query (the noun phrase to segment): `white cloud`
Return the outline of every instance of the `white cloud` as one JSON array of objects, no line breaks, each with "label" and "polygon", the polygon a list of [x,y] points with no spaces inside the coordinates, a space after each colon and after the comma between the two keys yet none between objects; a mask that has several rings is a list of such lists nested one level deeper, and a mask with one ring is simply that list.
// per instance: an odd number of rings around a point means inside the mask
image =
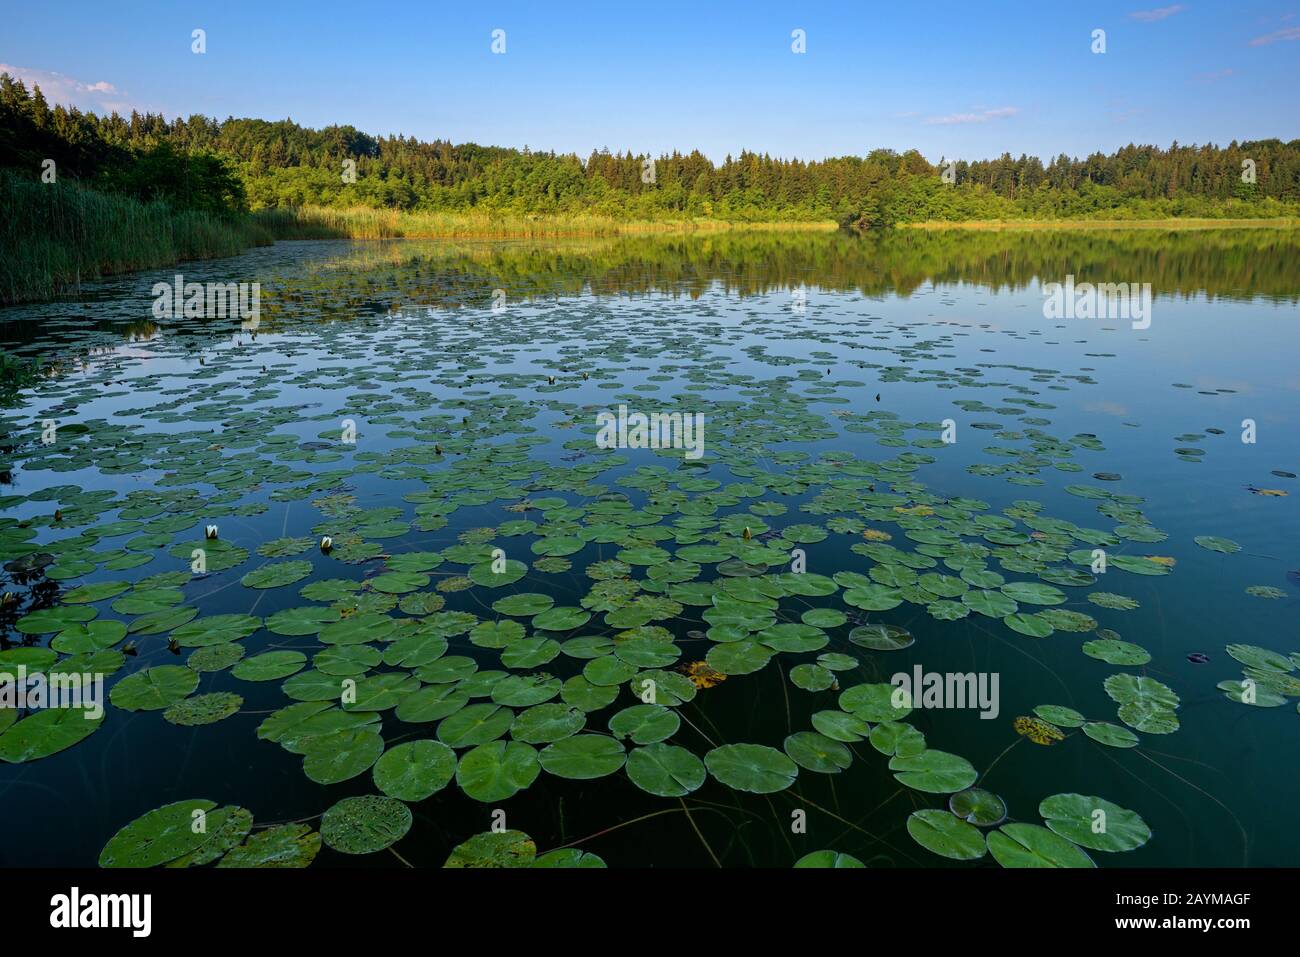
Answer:
[{"label": "white cloud", "polygon": [[23,82],[30,91],[35,86],[39,86],[47,102],[106,114],[115,111],[122,113],[128,112],[134,107],[113,84],[103,80],[87,82],[59,73],[0,63],[0,73],[7,73]]},{"label": "white cloud", "polygon": [[1252,46],[1264,46],[1280,41],[1291,41],[1300,40],[1300,27],[1290,27],[1252,39],[1248,44]]},{"label": "white cloud", "polygon": [[1185,7],[1179,3],[1171,6],[1143,11],[1136,11],[1129,14],[1129,18],[1143,22],[1155,22],[1166,19],[1183,11]]},{"label": "white cloud", "polygon": [[984,123],[991,120],[1008,118],[1020,113],[1020,108],[1008,106],[992,109],[987,109],[976,112],[956,114],[928,118],[925,122],[930,125],[951,125]]}]

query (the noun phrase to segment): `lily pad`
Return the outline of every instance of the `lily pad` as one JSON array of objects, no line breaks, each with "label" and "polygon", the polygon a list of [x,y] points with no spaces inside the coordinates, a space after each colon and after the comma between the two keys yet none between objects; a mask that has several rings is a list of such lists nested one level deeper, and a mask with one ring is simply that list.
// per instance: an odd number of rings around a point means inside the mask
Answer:
[{"label": "lily pad", "polygon": [[918,754],[896,755],[889,762],[889,769],[896,772],[894,777],[901,783],[914,789],[931,793],[949,793],[966,789],[978,779],[978,774],[966,759],[946,752],[929,749]]},{"label": "lily pad", "polygon": [[1063,793],[1046,798],[1039,804],[1039,812],[1052,831],[1078,845],[1095,850],[1110,852],[1133,850],[1145,844],[1151,837],[1150,829],[1138,814],[1101,798],[1072,793]]},{"label": "lily pad", "polygon": [[79,708],[50,708],[38,711],[9,725],[0,736],[0,759],[9,763],[22,763],[50,756],[82,741],[101,726],[105,717],[102,713],[93,718],[91,710]]},{"label": "lily pad", "polygon": [[1008,811],[1004,800],[995,793],[979,788],[970,788],[953,794],[949,799],[949,809],[951,813],[972,824],[985,827],[995,826],[1005,820]]},{"label": "lily pad", "polygon": [[117,683],[110,692],[110,700],[113,705],[128,711],[144,711],[161,710],[188,696],[198,687],[199,674],[186,666],[162,665],[140,671],[128,676]]},{"label": "lily pad", "polygon": [[217,868],[305,868],[315,859],[321,846],[321,835],[304,823],[278,825],[251,834],[244,843],[228,851],[217,864]]},{"label": "lily pad", "polygon": [[721,746],[710,751],[705,755],[704,762],[710,774],[720,782],[736,790],[762,794],[778,792],[789,787],[798,775],[798,766],[786,755],[770,747],[754,744],[731,744]]},{"label": "lily pad", "polygon": [[998,863],[1007,868],[1090,868],[1096,866],[1090,857],[1074,843],[1046,828],[1036,825],[1024,823],[1008,823],[988,836],[988,848]]},{"label": "lily pad", "polygon": [[503,801],[531,785],[541,771],[536,750],[528,744],[512,741],[492,741],[474,748],[461,757],[456,773],[456,780],[461,789],[471,798],[486,803]]},{"label": "lily pad", "polygon": [[907,819],[907,832],[923,847],[946,858],[964,861],[976,860],[985,856],[987,849],[984,835],[978,828],[945,811],[932,809],[914,811]]},{"label": "lily pad", "polygon": [[238,712],[243,703],[243,698],[239,695],[227,692],[216,692],[186,698],[169,706],[163,713],[164,719],[171,723],[184,726],[195,726],[216,723]]},{"label": "lily pad", "polygon": [[706,772],[704,762],[685,748],[659,743],[633,748],[626,757],[626,773],[633,783],[646,792],[662,797],[681,797],[696,790],[704,783]]},{"label": "lily pad", "polygon": [[623,745],[613,738],[591,734],[578,734],[552,743],[540,752],[539,759],[542,767],[549,773],[558,777],[582,780],[597,778],[611,774],[623,767],[626,755]]},{"label": "lily pad", "polygon": [[197,799],[175,802],[148,812],[120,829],[106,844],[99,857],[99,866],[107,868],[139,868],[156,867],[191,853],[207,841],[209,836],[206,830],[196,829],[196,821],[216,807],[216,802]]},{"label": "lily pad", "polygon": [[500,832],[486,832],[475,836],[454,848],[444,865],[447,868],[475,868],[530,867],[535,863],[537,847],[528,834],[518,831],[508,830]]},{"label": "lily pad", "polygon": [[397,842],[409,831],[412,821],[411,811],[404,803],[389,796],[364,795],[344,798],[324,812],[321,822],[321,836],[325,844],[333,849],[346,854],[365,854],[380,851]]},{"label": "lily pad", "polygon": [[457,764],[455,751],[440,742],[426,739],[406,742],[386,750],[372,768],[376,786],[387,796],[408,802],[418,802],[443,789],[453,778]]}]

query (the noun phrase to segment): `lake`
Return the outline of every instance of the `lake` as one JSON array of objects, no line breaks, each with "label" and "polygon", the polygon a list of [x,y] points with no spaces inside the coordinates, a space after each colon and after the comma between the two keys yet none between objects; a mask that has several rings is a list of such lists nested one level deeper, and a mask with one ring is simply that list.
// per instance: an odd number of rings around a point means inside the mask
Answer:
[{"label": "lake", "polygon": [[[603,240],[295,242],[95,283],[72,300],[0,310],[0,341],[44,372],[4,393],[0,543],[8,599],[0,609],[0,669],[104,675],[104,715],[0,707],[0,796],[11,824],[0,865],[94,865],[113,838],[107,862],[441,866],[458,846],[496,827],[526,833],[549,864],[784,866],[827,850],[872,866],[1282,866],[1300,861],[1297,761],[1300,414],[1300,236],[1284,230],[716,233]],[[257,284],[257,315],[157,315],[182,283]],[[457,851],[460,860],[534,852],[520,834]],[[210,837],[174,833],[198,811],[214,818]]]}]

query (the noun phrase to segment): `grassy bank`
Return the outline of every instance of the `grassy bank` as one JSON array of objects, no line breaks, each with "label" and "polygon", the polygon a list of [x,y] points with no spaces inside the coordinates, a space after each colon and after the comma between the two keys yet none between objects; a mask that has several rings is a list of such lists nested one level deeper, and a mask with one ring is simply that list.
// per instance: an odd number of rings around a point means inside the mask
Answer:
[{"label": "grassy bank", "polygon": [[[318,206],[264,209],[247,216],[178,211],[163,202],[142,203],[130,197],[83,188],[71,183],[46,184],[0,172],[0,207],[6,211],[0,223],[0,304],[46,300],[75,291],[82,282],[128,271],[173,265],[179,261],[230,256],[277,239],[491,239],[610,238],[641,235],[704,234],[749,231],[795,234],[836,230],[835,223],[814,221],[757,222],[714,219],[630,220],[590,214],[532,215],[484,212],[410,212],[362,207],[344,209]],[[1190,218],[932,221],[900,224],[900,228],[925,231],[1043,231],[1277,229],[1300,227],[1297,218],[1222,219]]]},{"label": "grassy bank", "polygon": [[1110,230],[1155,229],[1164,230],[1264,228],[1285,229],[1300,227],[1300,218],[1237,218],[1233,219],[1215,218],[1171,217],[1159,219],[1127,219],[1111,220],[1087,219],[1048,220],[1044,221],[1026,220],[931,221],[899,224],[900,228],[931,230],[1018,230]]},{"label": "grassy bank", "polygon": [[46,300],[75,291],[82,282],[127,271],[172,265],[180,261],[235,255],[252,245],[270,243],[273,238],[255,222],[243,216],[228,217],[198,212],[179,212],[162,202],[143,203],[129,197],[95,191],[69,183],[46,184],[0,172],[0,272],[0,304]]},{"label": "grassy bank", "polygon": [[834,230],[836,225],[830,222],[750,222],[697,219],[639,221],[585,214],[527,215],[478,212],[412,212],[367,208],[309,207],[263,209],[253,214],[253,220],[277,239],[355,238],[360,239],[409,238],[484,238],[613,237],[626,235],[746,229],[773,231]]}]

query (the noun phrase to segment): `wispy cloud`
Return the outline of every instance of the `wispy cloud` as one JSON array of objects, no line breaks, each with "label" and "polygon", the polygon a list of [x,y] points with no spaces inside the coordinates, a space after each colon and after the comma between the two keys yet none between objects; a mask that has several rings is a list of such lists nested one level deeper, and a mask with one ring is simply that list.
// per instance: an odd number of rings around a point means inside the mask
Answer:
[{"label": "wispy cloud", "polygon": [[1300,27],[1290,27],[1278,31],[1255,38],[1248,42],[1250,46],[1264,46],[1281,41],[1291,41],[1300,40]]},{"label": "wispy cloud", "polygon": [[134,106],[113,84],[103,80],[87,82],[60,73],[0,63],[0,73],[7,73],[20,80],[30,89],[34,86],[39,86],[47,102],[103,113],[114,112],[129,112]]},{"label": "wispy cloud", "polygon": [[1157,22],[1166,19],[1183,11],[1185,7],[1179,3],[1171,6],[1142,11],[1134,11],[1129,14],[1129,18],[1142,22]]},{"label": "wispy cloud", "polygon": [[969,113],[952,114],[945,116],[930,117],[925,122],[930,125],[951,125],[984,123],[992,120],[1009,118],[1021,112],[1019,107],[1008,106],[992,109],[987,109]]},{"label": "wispy cloud", "polygon": [[1225,68],[1217,71],[1196,74],[1195,78],[1199,81],[1206,82],[1212,82],[1230,77],[1235,75],[1235,70],[1231,68]]}]

